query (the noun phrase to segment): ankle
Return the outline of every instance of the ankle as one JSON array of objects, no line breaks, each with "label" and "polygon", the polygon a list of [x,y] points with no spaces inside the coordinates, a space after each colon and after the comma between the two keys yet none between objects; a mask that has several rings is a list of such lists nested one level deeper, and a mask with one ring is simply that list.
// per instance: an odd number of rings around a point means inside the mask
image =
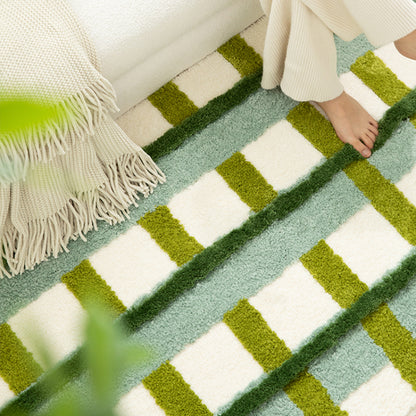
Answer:
[{"label": "ankle", "polygon": [[317,102],[318,105],[323,109],[331,107],[331,108],[336,107],[343,107],[343,105],[348,98],[347,94],[344,90],[341,94],[333,99],[327,101],[321,102]]},{"label": "ankle", "polygon": [[394,44],[397,51],[402,55],[407,58],[414,60],[416,59],[416,30],[409,34],[395,41]]}]

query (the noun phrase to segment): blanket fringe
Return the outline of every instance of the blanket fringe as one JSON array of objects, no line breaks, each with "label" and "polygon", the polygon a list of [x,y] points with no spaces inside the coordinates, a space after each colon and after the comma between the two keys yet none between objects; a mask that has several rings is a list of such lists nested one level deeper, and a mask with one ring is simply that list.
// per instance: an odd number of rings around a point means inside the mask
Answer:
[{"label": "blanket fringe", "polygon": [[45,121],[24,129],[0,135],[0,183],[10,183],[24,179],[30,166],[36,163],[49,161],[58,155],[65,154],[70,146],[90,135],[94,134],[95,129],[104,118],[109,111],[118,111],[114,89],[108,80],[101,76],[100,79],[89,87],[53,105],[52,111],[54,116]]},{"label": "blanket fringe", "polygon": [[97,221],[102,220],[112,224],[124,221],[129,215],[129,206],[133,204],[137,206],[136,200],[140,200],[139,193],[146,197],[152,193],[157,184],[165,182],[165,177],[163,173],[146,153],[140,149],[137,153],[124,155],[112,164],[102,166],[108,180],[97,188],[92,190],[79,192],[70,199],[64,207],[48,218],[34,220],[28,223],[24,233],[18,230],[9,222],[0,236],[0,255],[7,264],[7,268],[0,260],[0,278],[5,276],[10,277],[21,273],[28,269],[32,269],[52,255],[56,258],[62,251],[68,252],[67,246],[70,240],[74,240],[79,237],[86,242],[86,233],[92,229],[97,229]]}]

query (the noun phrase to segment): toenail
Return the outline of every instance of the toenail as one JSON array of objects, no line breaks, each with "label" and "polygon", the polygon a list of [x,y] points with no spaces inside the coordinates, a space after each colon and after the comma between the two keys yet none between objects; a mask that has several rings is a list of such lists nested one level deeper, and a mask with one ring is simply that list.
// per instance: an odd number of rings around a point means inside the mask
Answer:
[{"label": "toenail", "polygon": [[371,155],[371,151],[369,149],[365,149],[364,151],[363,149],[363,156],[365,157],[369,157]]}]

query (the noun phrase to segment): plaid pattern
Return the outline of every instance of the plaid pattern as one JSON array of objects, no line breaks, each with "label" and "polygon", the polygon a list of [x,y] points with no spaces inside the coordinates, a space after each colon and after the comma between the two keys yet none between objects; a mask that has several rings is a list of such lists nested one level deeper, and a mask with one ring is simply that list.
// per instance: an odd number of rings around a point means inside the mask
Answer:
[{"label": "plaid pattern", "polygon": [[[97,292],[112,311],[123,319],[133,336],[154,346],[157,352],[150,366],[138,371],[134,381],[126,382],[117,410],[120,416],[141,415],[393,415],[407,415],[416,404],[416,315],[412,312],[416,294],[416,165],[414,120],[398,122],[412,114],[412,91],[416,77],[409,77],[411,62],[405,66],[390,45],[351,57],[351,70],[340,76],[345,88],[380,122],[380,136],[373,156],[365,161],[337,139],[329,121],[309,103],[296,103],[277,92],[258,91],[265,22],[264,18],[179,76],[117,120],[157,160],[169,181],[132,213],[131,218],[111,236],[105,226],[90,237],[96,250],[81,257],[86,243],[78,242],[73,246],[82,260],[71,266],[58,266],[48,284],[33,279],[33,292],[7,304],[4,322],[0,327],[0,402],[29,400],[43,365],[26,323],[35,321],[49,343],[57,363],[82,344],[83,295]],[[45,272],[41,267],[28,274],[28,279]],[[62,256],[54,263],[75,263]]]}]

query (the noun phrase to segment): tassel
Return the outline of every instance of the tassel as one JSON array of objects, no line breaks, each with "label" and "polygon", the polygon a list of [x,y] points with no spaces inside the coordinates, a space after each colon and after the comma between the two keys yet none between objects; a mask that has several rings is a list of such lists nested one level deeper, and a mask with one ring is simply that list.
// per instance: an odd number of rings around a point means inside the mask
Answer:
[{"label": "tassel", "polygon": [[[107,178],[105,182],[95,189],[80,192],[72,196],[60,210],[47,218],[37,219],[26,224],[24,232],[17,230],[10,221],[0,228],[0,253],[9,267],[0,264],[0,277],[10,277],[21,273],[28,269],[32,269],[38,264],[51,256],[57,257],[62,251],[68,251],[67,246],[70,240],[74,240],[79,237],[86,241],[85,234],[92,229],[97,229],[97,221],[102,220],[112,224],[124,221],[129,215],[129,206],[133,204],[137,206],[136,201],[140,199],[138,192],[146,197],[150,194],[158,183],[162,183],[166,180],[164,174],[144,151],[139,149],[136,153],[122,155],[114,162],[102,167]],[[9,201],[6,197],[10,191],[8,185],[1,185],[0,190],[0,196],[4,197],[0,203],[0,226],[2,217],[6,218],[9,207]]]},{"label": "tassel", "polygon": [[56,104],[53,110],[54,118],[31,127],[18,131],[0,135],[0,182],[5,184],[25,179],[28,169],[35,164],[41,162],[48,162],[58,155],[65,154],[70,146],[94,133],[95,129],[104,118],[109,111],[118,111],[114,89],[110,83],[105,78],[101,77],[98,81],[91,86]]}]

